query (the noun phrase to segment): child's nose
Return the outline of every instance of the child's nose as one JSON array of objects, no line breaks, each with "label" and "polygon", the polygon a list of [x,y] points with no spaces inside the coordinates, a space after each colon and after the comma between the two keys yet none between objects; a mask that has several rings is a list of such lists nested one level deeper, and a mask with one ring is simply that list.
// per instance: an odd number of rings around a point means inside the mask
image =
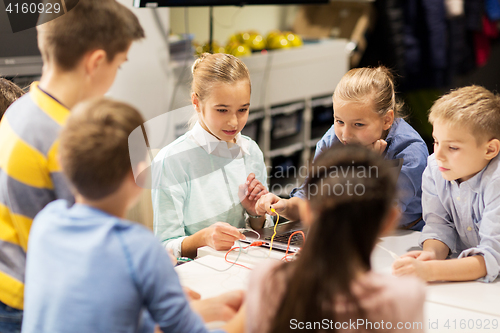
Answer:
[{"label": "child's nose", "polygon": [[347,127],[346,125],[345,127],[342,134],[342,138],[345,140],[351,139],[352,137],[352,133]]},{"label": "child's nose", "polygon": [[232,117],[231,115],[228,121],[228,125],[229,125],[235,128],[236,127],[238,126],[238,117],[236,115],[232,115]]},{"label": "child's nose", "polygon": [[444,156],[443,155],[442,149],[437,145],[434,146],[434,151],[436,159],[441,160],[443,160]]}]

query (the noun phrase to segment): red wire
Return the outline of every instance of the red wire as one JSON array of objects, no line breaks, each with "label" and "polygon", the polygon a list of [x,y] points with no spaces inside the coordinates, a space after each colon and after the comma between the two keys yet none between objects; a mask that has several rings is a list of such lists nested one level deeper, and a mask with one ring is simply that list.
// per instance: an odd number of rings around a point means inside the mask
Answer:
[{"label": "red wire", "polygon": [[292,254],[288,254],[291,240],[294,235],[297,234],[301,234],[303,238],[305,244],[305,236],[304,232],[299,230],[294,232],[290,235],[288,240],[287,249],[285,255],[281,260],[286,260],[288,255],[294,255],[294,253]]},{"label": "red wire", "polygon": [[[232,247],[225,255],[225,261],[231,264],[237,265],[247,269],[251,270],[251,268],[245,266],[228,260],[227,257],[230,252],[236,249],[239,249],[239,247]],[[240,248],[242,249],[246,249],[253,245],[254,243],[251,244],[251,245],[244,247]]]}]

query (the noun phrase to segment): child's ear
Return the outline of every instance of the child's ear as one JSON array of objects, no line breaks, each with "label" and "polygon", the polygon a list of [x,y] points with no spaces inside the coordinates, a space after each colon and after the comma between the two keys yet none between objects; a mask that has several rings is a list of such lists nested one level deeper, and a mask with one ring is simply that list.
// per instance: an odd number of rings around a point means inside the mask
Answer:
[{"label": "child's ear", "polygon": [[394,110],[390,110],[382,117],[383,123],[383,130],[388,130],[392,125],[394,121]]},{"label": "child's ear", "polygon": [[500,150],[500,141],[497,139],[492,139],[486,143],[486,153],[485,158],[488,160],[490,160],[497,156]]},{"label": "child's ear", "polygon": [[381,237],[385,236],[390,235],[395,228],[396,228],[399,223],[400,218],[401,216],[401,212],[398,206],[396,205],[392,205],[386,217],[379,235]]},{"label": "child's ear", "polygon": [[146,161],[142,161],[137,164],[137,165],[132,171],[132,178],[133,176],[135,182],[138,186],[142,188],[146,188],[150,183],[150,170],[149,165]]},{"label": "child's ear", "polygon": [[200,113],[201,111],[200,106],[200,102],[198,97],[195,92],[192,92],[191,97],[192,103],[196,112]]},{"label": "child's ear", "polygon": [[105,51],[101,49],[97,49],[89,52],[87,54],[84,58],[84,63],[85,69],[87,74],[91,74],[91,75],[104,63],[102,62],[107,62],[107,56]]}]

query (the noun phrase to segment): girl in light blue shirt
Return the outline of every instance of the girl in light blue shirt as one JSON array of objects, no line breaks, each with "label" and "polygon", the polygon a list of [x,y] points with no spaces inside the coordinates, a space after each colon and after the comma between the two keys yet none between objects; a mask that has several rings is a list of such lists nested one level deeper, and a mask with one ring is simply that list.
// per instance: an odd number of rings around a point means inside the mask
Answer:
[{"label": "girl in light blue shirt", "polygon": [[268,193],[266,184],[267,176],[263,155],[256,143],[248,137],[239,134],[248,120],[251,88],[249,72],[244,63],[237,58],[226,54],[211,54],[205,53],[193,64],[192,103],[196,112],[196,122],[192,129],[172,143],[162,149],[153,161],[153,184],[152,197],[154,213],[154,232],[168,249],[172,250],[175,256],[196,257],[197,248],[207,245],[217,250],[228,250],[236,240],[244,238],[237,228],[245,228],[247,224],[254,229],[264,227],[265,215],[258,215],[255,210],[255,203],[262,195]]},{"label": "girl in light blue shirt", "polygon": [[[336,144],[359,144],[375,151],[385,158],[390,160],[403,159],[403,163],[398,179],[398,203],[402,213],[399,227],[404,229],[421,230],[423,226],[421,201],[422,191],[422,175],[427,163],[428,151],[426,144],[418,133],[402,118],[401,107],[396,98],[393,76],[387,68],[381,66],[376,68],[360,68],[352,69],[344,75],[338,84],[333,95],[334,123],[319,141],[316,146],[315,159],[324,151]],[[307,198],[307,190],[304,186],[294,189],[289,200],[281,200],[272,194],[266,195],[259,203],[259,212],[266,211],[271,214],[269,210],[270,204],[279,213],[292,220],[297,218],[298,207],[301,201]]]}]

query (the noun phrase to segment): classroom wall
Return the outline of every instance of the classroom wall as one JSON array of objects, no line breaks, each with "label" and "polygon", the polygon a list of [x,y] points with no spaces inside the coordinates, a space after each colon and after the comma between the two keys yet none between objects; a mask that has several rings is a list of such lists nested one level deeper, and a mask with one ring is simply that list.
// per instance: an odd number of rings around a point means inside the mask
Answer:
[{"label": "classroom wall", "polygon": [[[232,6],[213,7],[214,21],[214,30],[213,32],[214,40],[221,44],[225,45],[230,35],[241,31],[254,29],[264,35],[274,29],[289,29],[297,7],[292,5],[282,6],[267,5],[265,6],[246,6],[242,7]],[[201,44],[207,43],[209,38],[209,7],[191,7],[187,9],[189,33],[193,33],[197,42]],[[186,32],[185,21],[186,7],[170,8],[170,16],[171,32],[177,34]]]},{"label": "classroom wall", "polygon": [[128,60],[118,72],[116,79],[107,96],[128,102],[140,110],[146,120],[150,119],[167,111],[168,106],[173,85],[168,64],[169,57],[166,44],[163,37],[155,23],[152,10],[156,10],[160,17],[166,32],[169,26],[169,8],[159,8],[155,9],[147,8],[133,8],[131,0],[117,0],[135,13],[138,18],[145,31],[146,37],[144,40],[133,43],[128,55]]},{"label": "classroom wall", "polygon": [[[167,111],[173,86],[171,70],[168,65],[169,57],[164,39],[155,23],[152,10],[157,10],[166,32],[168,31],[169,23],[169,8],[154,9],[146,8],[133,8],[131,0],[117,0],[133,11],[138,18],[145,31],[146,37],[143,41],[133,43],[128,55],[128,60],[118,72],[116,79],[107,96],[130,103],[140,110],[146,121],[164,113]],[[153,223],[153,214],[151,202],[151,190],[145,189],[142,194],[137,204],[128,212],[127,219],[138,222],[152,229]]]}]

